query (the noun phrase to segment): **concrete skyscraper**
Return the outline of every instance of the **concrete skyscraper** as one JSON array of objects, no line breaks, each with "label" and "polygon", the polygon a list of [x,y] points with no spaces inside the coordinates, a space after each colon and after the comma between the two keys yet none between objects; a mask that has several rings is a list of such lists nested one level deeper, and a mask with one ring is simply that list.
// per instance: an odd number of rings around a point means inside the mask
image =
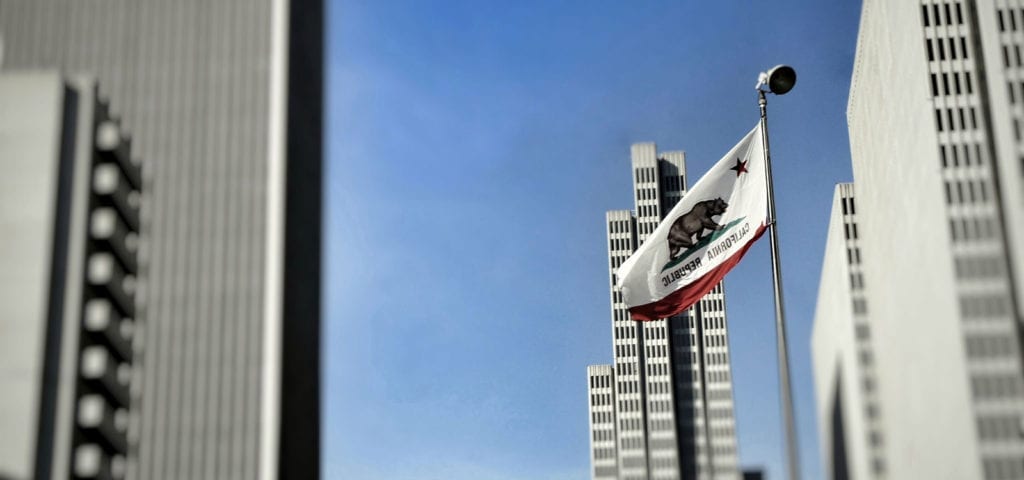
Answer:
[{"label": "concrete skyscraper", "polygon": [[[823,455],[835,478],[890,478],[1023,479],[1024,473],[1024,370],[1022,366],[1022,329],[1024,294],[1024,171],[1024,2],[1013,0],[970,0],[898,2],[868,0],[864,2],[847,114],[854,176],[853,194],[840,193],[856,203],[856,217],[844,217],[856,225],[860,285],[852,285],[839,273],[854,265],[841,252],[835,209],[815,322],[814,353]],[[861,348],[858,330],[863,323],[872,354],[855,363],[848,350]],[[846,378],[857,365],[873,365],[873,376]],[[877,437],[853,431],[871,423],[878,414]],[[858,399],[848,391],[855,384],[872,396]],[[828,305],[846,295],[852,304]],[[822,334],[832,329],[848,333]]]},{"label": "concrete skyscraper", "polygon": [[0,479],[55,478],[122,478],[126,468],[128,418],[132,368],[139,217],[140,168],[131,158],[130,143],[97,95],[95,81],[85,78],[65,78],[55,72],[0,75],[0,157],[6,172],[0,179],[0,303],[0,381],[5,393],[0,398]]},{"label": "concrete skyscraper", "polygon": [[113,113],[130,129],[134,154],[144,162],[137,321],[140,337],[131,397],[132,407],[128,432],[128,478],[144,479],[215,478],[317,478],[319,470],[319,344],[323,66],[323,4],[321,0],[92,0],[0,0],[0,32],[4,70],[51,69],[95,75]]},{"label": "concrete skyscraper", "polygon": [[686,184],[684,152],[658,152],[654,143],[634,144],[631,149],[635,214],[628,210],[609,211],[606,215],[608,245],[614,364],[589,366],[587,370],[591,441],[592,479],[709,479],[730,479],[739,478],[724,296],[721,283],[685,314],[657,321],[637,322],[632,320],[615,285],[617,269],[655,229],[664,216],[683,196]]}]

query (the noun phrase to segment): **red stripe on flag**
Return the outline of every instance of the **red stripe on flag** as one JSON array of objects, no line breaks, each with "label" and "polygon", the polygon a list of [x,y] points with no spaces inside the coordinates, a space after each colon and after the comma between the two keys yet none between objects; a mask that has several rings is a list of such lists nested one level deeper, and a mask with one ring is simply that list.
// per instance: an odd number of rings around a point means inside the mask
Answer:
[{"label": "red stripe on flag", "polygon": [[655,302],[630,308],[631,319],[638,321],[647,321],[670,317],[686,310],[714,288],[724,277],[742,258],[747,251],[760,237],[766,230],[766,225],[761,225],[755,233],[754,237],[735,254],[694,282],[678,290]]}]

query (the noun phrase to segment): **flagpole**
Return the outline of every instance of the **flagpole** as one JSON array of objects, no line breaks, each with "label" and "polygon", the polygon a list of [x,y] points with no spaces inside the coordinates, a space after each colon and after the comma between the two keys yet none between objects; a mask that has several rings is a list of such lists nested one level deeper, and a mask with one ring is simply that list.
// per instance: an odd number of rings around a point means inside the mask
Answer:
[{"label": "flagpole", "polygon": [[789,369],[788,345],[781,284],[781,275],[773,182],[767,128],[767,103],[765,91],[758,86],[760,114],[760,122],[768,197],[768,221],[770,228],[770,239],[776,323],[777,357],[779,373],[781,406],[783,415],[789,480],[799,480],[801,476],[798,458],[796,428]]}]

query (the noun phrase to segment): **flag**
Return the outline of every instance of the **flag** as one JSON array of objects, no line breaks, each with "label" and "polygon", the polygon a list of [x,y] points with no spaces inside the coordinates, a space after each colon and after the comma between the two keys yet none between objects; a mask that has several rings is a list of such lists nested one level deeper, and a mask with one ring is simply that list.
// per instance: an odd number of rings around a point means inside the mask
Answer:
[{"label": "flag", "polygon": [[633,320],[651,320],[668,317],[686,310],[712,289],[740,260],[753,243],[763,234],[767,227],[767,190],[761,131],[759,124],[709,170],[682,198],[635,253],[624,262],[617,272],[617,283]]}]

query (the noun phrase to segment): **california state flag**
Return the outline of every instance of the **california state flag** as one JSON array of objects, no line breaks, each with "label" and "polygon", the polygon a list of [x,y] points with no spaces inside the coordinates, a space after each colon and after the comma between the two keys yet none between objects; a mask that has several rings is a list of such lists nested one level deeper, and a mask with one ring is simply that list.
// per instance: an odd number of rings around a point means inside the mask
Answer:
[{"label": "california state flag", "polygon": [[767,224],[767,191],[761,131],[759,124],[709,170],[683,197],[636,252],[617,271],[618,283],[633,320],[654,320],[678,314],[691,306],[712,289],[740,260],[749,248],[765,231]]}]

